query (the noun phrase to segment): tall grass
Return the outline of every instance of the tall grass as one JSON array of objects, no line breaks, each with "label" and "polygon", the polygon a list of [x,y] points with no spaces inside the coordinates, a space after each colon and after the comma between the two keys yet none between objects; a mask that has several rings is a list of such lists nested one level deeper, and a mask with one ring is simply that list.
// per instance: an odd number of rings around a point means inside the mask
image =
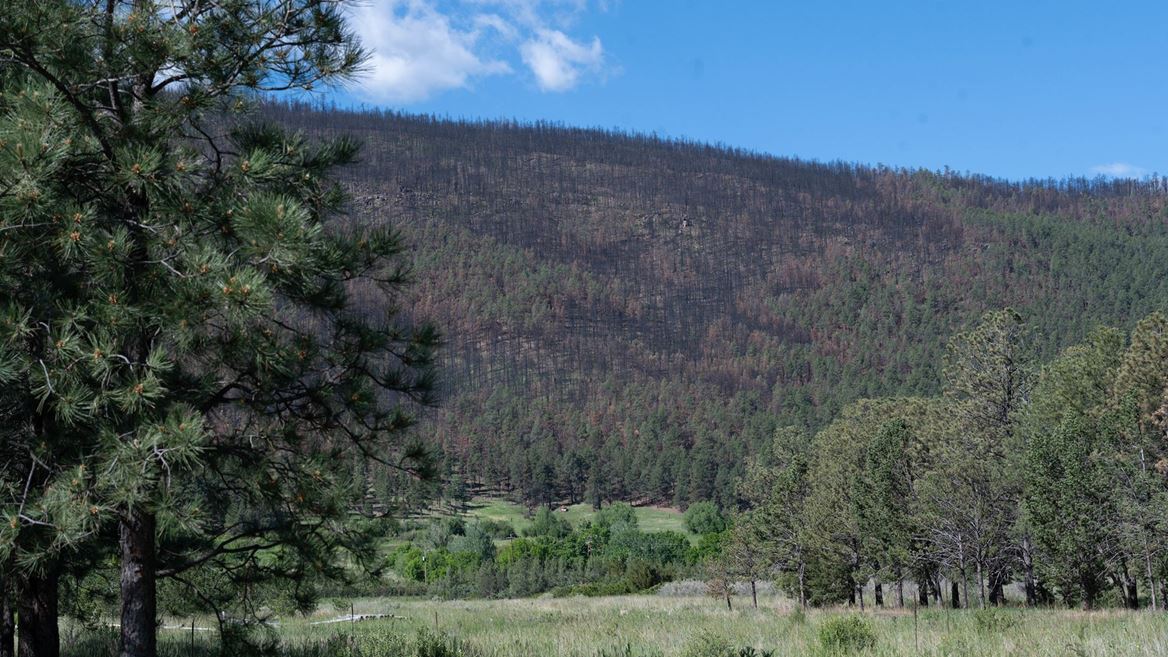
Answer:
[{"label": "tall grass", "polygon": [[[228,654],[241,655],[251,652],[288,657],[519,657],[542,656],[587,657],[732,657],[767,654],[782,657],[834,655],[960,657],[1148,657],[1168,655],[1168,614],[1117,610],[1093,612],[1005,609],[988,613],[926,609],[915,615],[909,611],[887,610],[862,614],[863,624],[872,630],[873,641],[827,642],[822,638],[835,619],[855,617],[855,610],[795,610],[788,600],[761,598],[759,607],[728,610],[716,600],[698,597],[624,596],[620,597],[439,602],[383,598],[352,601],[357,613],[385,613],[393,616],[376,620],[315,625],[311,623],[348,613],[349,601],[322,609],[309,618],[286,619],[257,638],[251,648],[232,648]],[[163,631],[162,654],[173,657],[207,657],[220,654],[213,634],[193,636],[189,631]],[[67,657],[106,657],[114,647],[111,635],[95,636],[80,634],[65,649]]]}]

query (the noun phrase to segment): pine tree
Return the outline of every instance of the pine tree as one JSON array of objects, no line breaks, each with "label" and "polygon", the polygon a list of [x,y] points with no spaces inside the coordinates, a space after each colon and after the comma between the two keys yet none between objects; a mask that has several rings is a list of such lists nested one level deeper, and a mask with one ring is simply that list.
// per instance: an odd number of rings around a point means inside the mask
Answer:
[{"label": "pine tree", "polygon": [[1103,587],[1116,547],[1114,536],[1109,530],[1109,520],[1114,511],[1109,495],[1104,471],[1098,460],[1099,433],[1089,420],[1072,414],[1051,432],[1036,436],[1029,445],[1025,503],[1037,543],[1049,557],[1044,566],[1068,603],[1079,600],[1085,609],[1093,608]]},{"label": "pine tree", "polygon": [[889,575],[896,581],[898,589],[898,605],[903,606],[903,577],[912,557],[912,540],[915,530],[913,513],[914,509],[913,471],[910,451],[913,440],[912,431],[904,419],[886,422],[867,445],[861,472],[855,483],[856,514],[859,527],[865,542],[865,552],[876,568],[878,581]]},{"label": "pine tree", "polygon": [[257,94],[314,88],[347,80],[358,71],[365,56],[346,24],[344,3],[333,0],[226,0],[219,2],[130,0],[90,3],[55,1],[6,4],[0,12],[0,372],[5,450],[17,458],[0,483],[6,521],[0,532],[0,564],[41,587],[20,593],[22,647],[28,634],[30,655],[56,654],[56,575],[79,548],[115,551],[121,563],[121,655],[155,655],[158,581],[165,578],[211,605],[225,600],[199,588],[207,578],[223,582],[340,575],[334,553],[346,546],[360,559],[366,536],[345,519],[364,489],[352,476],[352,460],[371,460],[392,468],[425,471],[424,452],[402,440],[413,403],[430,401],[432,329],[403,326],[394,313],[395,292],[407,280],[397,258],[403,248],[395,232],[335,219],[345,197],[328,172],[356,160],[357,144],[345,139],[318,146],[269,126],[250,124],[243,114]]},{"label": "pine tree", "polygon": [[794,580],[794,589],[801,606],[807,605],[806,576],[806,538],[804,528],[805,503],[809,492],[808,469],[808,441],[805,432],[796,427],[783,427],[775,431],[772,447],[748,465],[747,472],[739,486],[739,495],[750,509],[736,522],[734,540],[760,553],[762,562],[769,569],[777,570]]}]

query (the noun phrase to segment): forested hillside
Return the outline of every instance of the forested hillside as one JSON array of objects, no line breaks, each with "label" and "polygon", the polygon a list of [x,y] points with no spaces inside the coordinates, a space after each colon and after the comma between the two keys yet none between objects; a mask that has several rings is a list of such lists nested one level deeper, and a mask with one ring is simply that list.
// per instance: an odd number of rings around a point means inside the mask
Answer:
[{"label": "forested hillside", "polygon": [[1102,323],[1130,330],[1135,321],[1168,302],[1165,181],[1033,181],[1018,185],[976,176],[794,160],[635,135],[543,125],[455,122],[424,117],[269,106],[267,116],[313,136],[348,132],[366,143],[361,166],[349,170],[356,220],[398,225],[413,248],[416,283],[402,305],[416,319],[432,319],[444,330],[443,404],[428,428],[447,451],[454,481],[507,490],[531,503],[620,499],[685,504],[705,498],[728,504],[747,454],[770,442],[776,425],[822,426],[847,404],[862,397],[936,393],[946,338],[987,310],[1012,305],[1036,329],[1038,357],[1049,358]]}]

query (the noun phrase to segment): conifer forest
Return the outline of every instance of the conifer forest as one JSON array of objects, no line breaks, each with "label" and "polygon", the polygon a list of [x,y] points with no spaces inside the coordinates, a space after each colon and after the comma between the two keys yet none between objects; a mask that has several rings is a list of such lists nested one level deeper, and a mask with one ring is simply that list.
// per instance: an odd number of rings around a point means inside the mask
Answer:
[{"label": "conifer forest", "polygon": [[456,118],[339,102],[317,90],[359,82],[371,57],[343,0],[33,0],[0,7],[0,657],[403,656],[1168,655],[1168,177],[1007,179],[969,173],[799,158],[624,129],[582,128],[559,122]]}]

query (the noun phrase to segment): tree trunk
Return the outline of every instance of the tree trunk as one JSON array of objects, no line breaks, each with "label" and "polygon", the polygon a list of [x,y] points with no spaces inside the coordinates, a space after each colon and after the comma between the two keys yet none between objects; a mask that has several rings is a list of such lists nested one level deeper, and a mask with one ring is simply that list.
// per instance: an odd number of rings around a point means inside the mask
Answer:
[{"label": "tree trunk", "polygon": [[856,587],[860,610],[863,611],[865,610],[864,592],[863,587],[863,583],[859,583]]},{"label": "tree trunk", "polygon": [[155,544],[155,520],[153,515],[141,509],[130,509],[120,525],[121,573],[120,589],[122,602],[121,619],[121,645],[119,657],[156,657],[157,622],[156,617]]},{"label": "tree trunk", "polygon": [[874,599],[876,607],[884,607],[884,601],[882,583],[878,578],[874,584]]},{"label": "tree trunk", "polygon": [[978,559],[975,565],[976,575],[978,582],[979,603],[980,609],[985,609],[987,605],[986,602],[986,594],[982,561]]},{"label": "tree trunk", "polygon": [[27,577],[22,581],[16,605],[19,622],[18,641],[18,657],[59,657],[58,598],[59,571],[56,565],[52,565],[43,574]]},{"label": "tree trunk", "polygon": [[751,578],[750,583],[752,599],[752,607],[756,609],[758,608],[757,600],[756,581]]},{"label": "tree trunk", "polygon": [[732,606],[730,588],[728,585],[725,594],[725,600],[729,611],[733,611]]},{"label": "tree trunk", "polygon": [[9,578],[0,579],[0,657],[15,657],[15,623],[11,582]]},{"label": "tree trunk", "polygon": [[1158,605],[1155,580],[1153,572],[1147,535],[1145,533],[1144,542],[1144,550],[1145,574],[1148,582],[1151,606],[1153,611],[1157,610]]},{"label": "tree trunk", "polygon": [[897,599],[897,606],[900,608],[904,608],[905,604],[904,589],[904,581],[903,577],[899,577],[897,581],[896,587]]},{"label": "tree trunk", "polygon": [[1121,592],[1125,607],[1133,610],[1139,608],[1138,589],[1137,578],[1131,574],[1126,557],[1120,560],[1120,583],[1122,588]]},{"label": "tree trunk", "polygon": [[1024,567],[1025,575],[1024,587],[1026,599],[1026,604],[1029,608],[1037,606],[1038,600],[1037,582],[1035,577],[1032,550],[1028,536],[1024,536],[1022,542],[1022,559]]},{"label": "tree trunk", "polygon": [[958,610],[961,606],[961,597],[959,589],[959,584],[954,580],[951,584],[951,607]]},{"label": "tree trunk", "polygon": [[1000,606],[1005,604],[1004,587],[1008,579],[1008,574],[1004,569],[999,567],[991,570],[990,577],[989,602],[995,606]]},{"label": "tree trunk", "polygon": [[807,599],[805,585],[805,565],[801,561],[798,568],[798,580],[800,604],[802,608],[807,608]]},{"label": "tree trunk", "polygon": [[918,606],[926,608],[929,606],[929,592],[930,584],[928,578],[923,578],[922,581],[917,581],[917,590]]}]

